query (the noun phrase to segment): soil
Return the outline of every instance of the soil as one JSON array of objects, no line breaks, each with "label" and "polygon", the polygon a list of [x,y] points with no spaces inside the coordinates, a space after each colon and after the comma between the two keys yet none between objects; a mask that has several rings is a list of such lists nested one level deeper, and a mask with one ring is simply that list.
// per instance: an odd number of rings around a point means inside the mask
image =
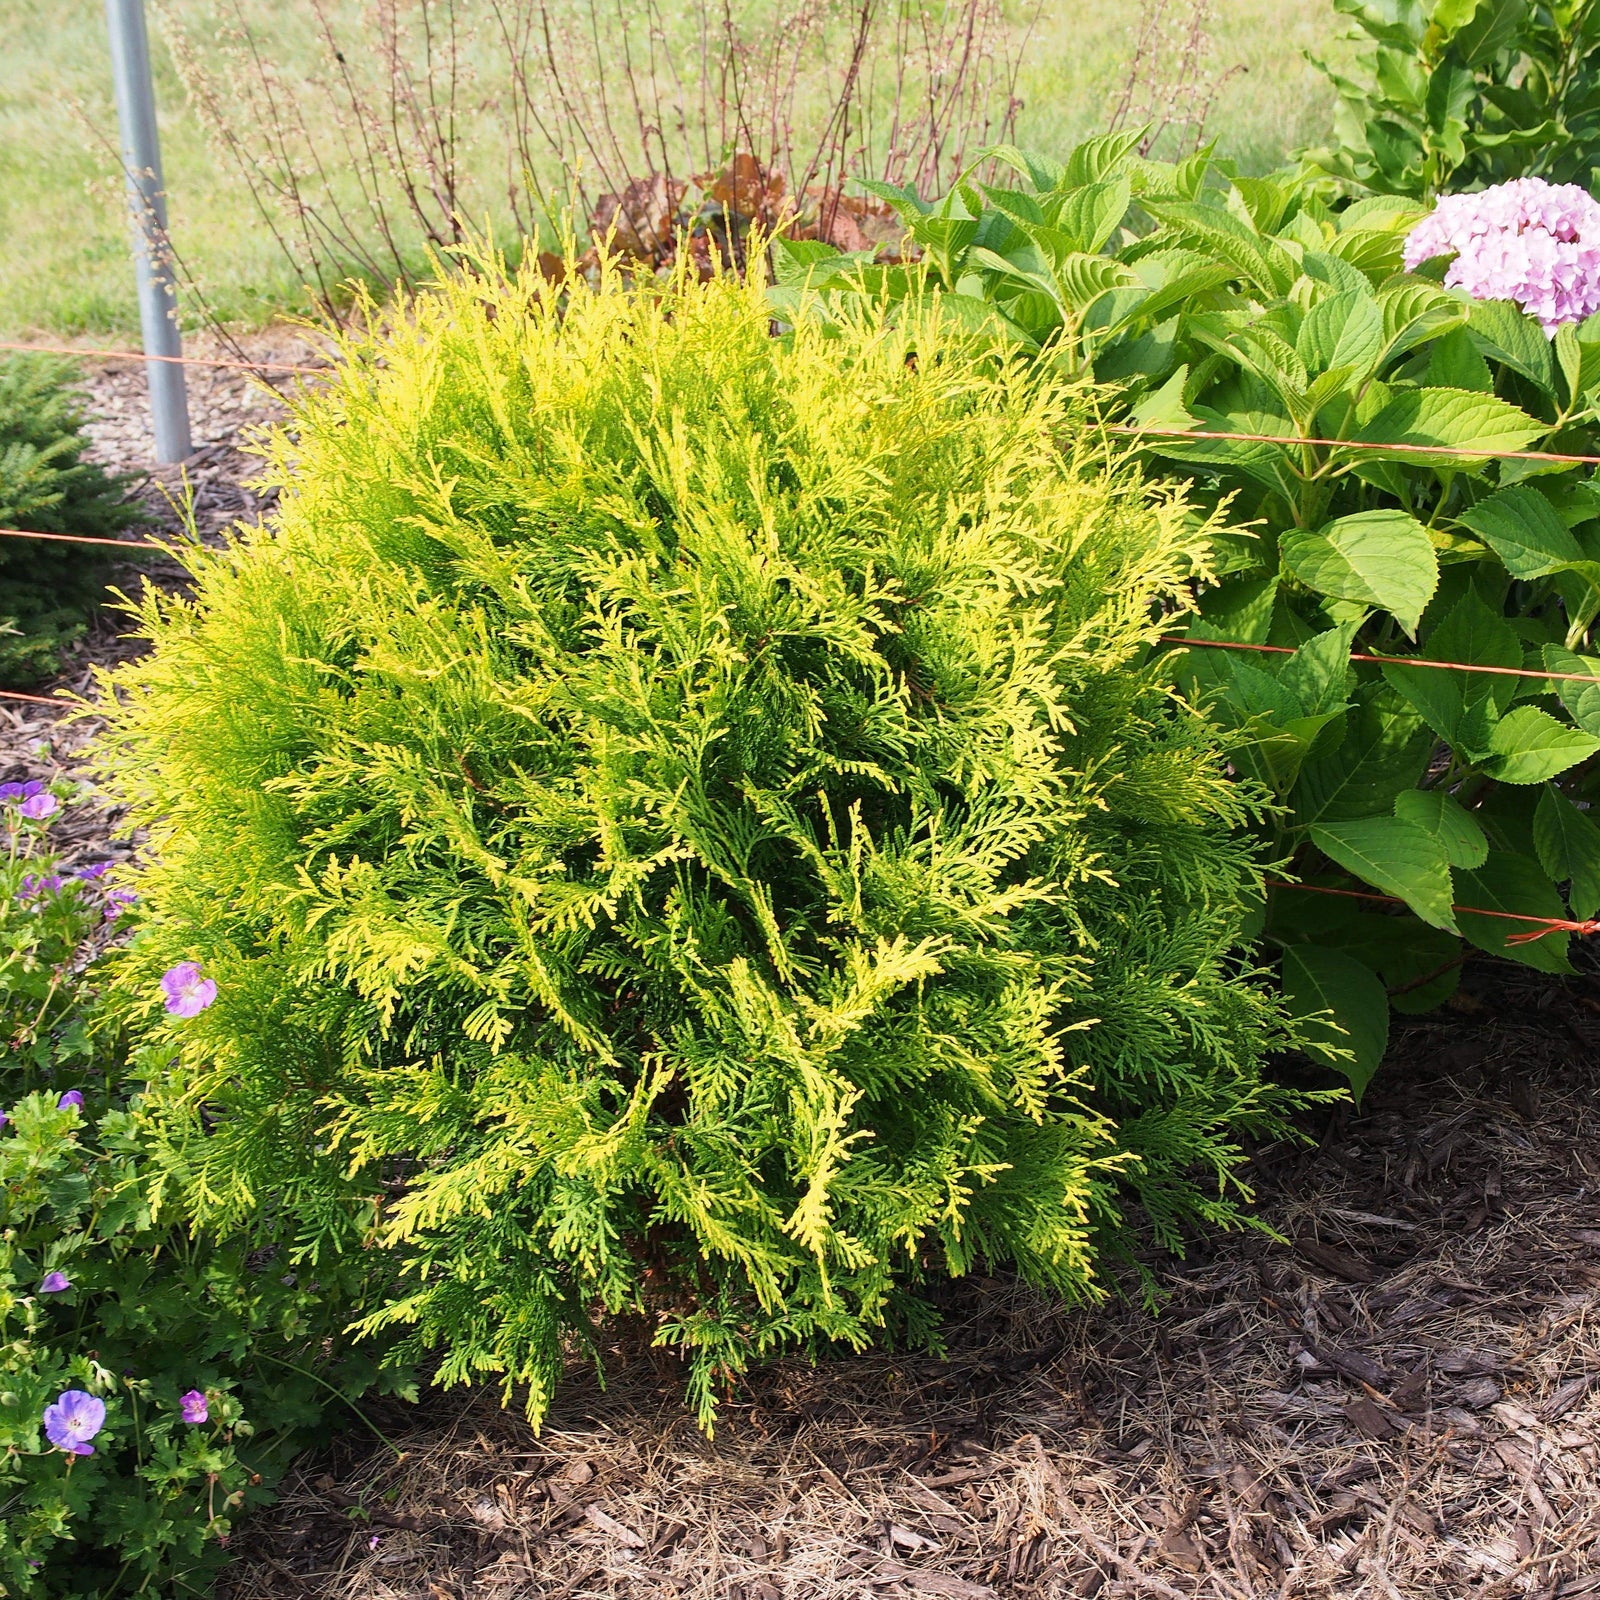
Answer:
[{"label": "soil", "polygon": [[[1562,984],[1527,969],[1474,961],[1452,1006],[1407,1026],[1363,1105],[1309,1117],[1303,1143],[1272,1145],[1250,1159],[1261,1228],[1210,1241],[1183,1260],[1150,1258],[1160,1304],[1142,1304],[1132,1278],[1103,1306],[1069,1311],[1007,1278],[968,1280],[947,1293],[944,1354],[884,1352],[764,1367],[728,1395],[714,1441],[686,1415],[676,1359],[619,1340],[607,1359],[607,1386],[576,1364],[540,1434],[492,1390],[427,1392],[419,1405],[375,1404],[295,1467],[272,1505],[239,1530],[220,1600],[523,1600],[586,1597],[824,1600],[874,1596],[1201,1597],[1206,1600],[1574,1599],[1600,1595],[1600,1120],[1594,1063],[1600,1047],[1600,958],[1583,950],[1580,977]],[[200,535],[257,511],[237,430],[274,409],[236,373],[194,380],[206,453],[190,470]],[[9,778],[67,771],[93,720],[62,725],[52,708],[0,710],[0,750]],[[97,449],[125,469],[141,460],[139,375],[107,370],[94,379]],[[87,689],[92,667],[131,650],[107,620],[84,643],[63,684]],[[84,821],[71,851],[104,854],[104,822]],[[157,504],[172,473],[146,482]]]}]

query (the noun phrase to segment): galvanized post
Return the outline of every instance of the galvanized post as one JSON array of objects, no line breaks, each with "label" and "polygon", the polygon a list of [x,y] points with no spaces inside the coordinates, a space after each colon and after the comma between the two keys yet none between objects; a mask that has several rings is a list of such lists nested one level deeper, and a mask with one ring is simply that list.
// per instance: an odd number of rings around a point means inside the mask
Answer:
[{"label": "galvanized post", "polygon": [[[136,269],[144,349],[147,356],[171,358],[181,356],[172,260],[168,246],[167,219],[143,0],[105,0],[128,199],[134,225]],[[157,461],[170,464],[185,459],[192,451],[183,367],[172,359],[146,361]]]}]

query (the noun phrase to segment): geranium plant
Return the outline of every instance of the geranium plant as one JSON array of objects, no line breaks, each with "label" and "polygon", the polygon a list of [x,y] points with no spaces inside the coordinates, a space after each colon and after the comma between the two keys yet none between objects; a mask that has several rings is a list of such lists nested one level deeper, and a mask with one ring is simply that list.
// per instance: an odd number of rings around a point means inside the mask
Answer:
[{"label": "geranium plant", "polygon": [[[100,977],[105,955],[129,925],[131,895],[100,860],[65,867],[50,849],[49,831],[73,788],[34,781],[0,784],[0,1023],[6,1043],[0,1062],[0,1593],[20,1597],[188,1592],[221,1562],[224,1542],[243,1508],[263,1497],[291,1451],[335,1395],[353,1393],[371,1380],[372,1363],[342,1351],[330,1362],[321,1350],[355,1284],[348,1272],[330,1271],[314,1282],[289,1276],[270,1236],[207,1242],[188,1239],[153,1203],[151,1149],[137,1115],[141,1076],[166,1062],[161,1052],[128,1059],[103,1007]],[[179,974],[186,1015],[205,991]]]}]

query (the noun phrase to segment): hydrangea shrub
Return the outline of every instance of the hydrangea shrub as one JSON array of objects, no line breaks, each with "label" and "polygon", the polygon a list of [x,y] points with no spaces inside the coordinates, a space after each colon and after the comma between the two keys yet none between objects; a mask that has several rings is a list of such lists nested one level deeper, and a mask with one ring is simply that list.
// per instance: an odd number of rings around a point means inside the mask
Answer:
[{"label": "hydrangea shrub", "polygon": [[1403,264],[1413,271],[1434,258],[1452,257],[1443,279],[1445,287],[1458,287],[1478,301],[1509,300],[1537,319],[1552,338],[1563,325],[1579,324],[1600,309],[1600,203],[1576,184],[1552,185],[1539,178],[1519,178],[1480,192],[1445,195],[1406,237]]},{"label": "hydrangea shrub", "polygon": [[1225,776],[1209,727],[1173,699],[1148,664],[1151,643],[1205,566],[1207,528],[1084,428],[1083,398],[987,358],[910,306],[775,339],[759,285],[573,286],[558,306],[538,278],[467,277],[405,307],[392,336],[350,346],[342,381],[303,402],[274,459],[283,502],[268,524],[195,561],[193,595],[145,602],[149,658],[121,673],[101,767],[150,840],[126,989],[146,1009],[161,969],[194,959],[217,989],[204,1014],[165,1023],[178,1064],[152,1097],[180,1184],[203,1227],[244,1225],[268,1208],[302,1219],[301,1249],[320,1260],[372,1246],[393,1252],[404,1282],[364,1325],[409,1327],[414,1349],[443,1347],[442,1381],[503,1373],[540,1415],[569,1350],[604,1314],[638,1314],[689,1357],[694,1400],[709,1423],[718,1379],[764,1353],[928,1329],[928,1281],[1002,1264],[1074,1298],[1101,1292],[1096,1259],[1148,1225],[1162,1239],[1237,1220],[1239,1136],[1277,1126],[1286,1100],[1260,1072],[1283,1033],[1240,940],[1260,872],[1241,829],[1251,798]]},{"label": "hydrangea shrub", "polygon": [[[1189,496],[1236,525],[1219,543],[1217,585],[1202,597],[1189,636],[1237,648],[1194,648],[1172,660],[1177,681],[1227,727],[1230,760],[1279,802],[1266,816],[1267,852],[1336,896],[1276,888],[1261,929],[1314,1058],[1362,1092],[1387,1050],[1390,1010],[1425,1011],[1447,999],[1459,981],[1465,945],[1550,972],[1570,972],[1568,932],[1511,918],[1588,919],[1600,908],[1600,829],[1592,822],[1600,700],[1574,678],[1540,680],[1539,670],[1600,678],[1600,501],[1586,457],[1600,456],[1600,316],[1596,304],[1596,204],[1581,191],[1528,180],[1429,206],[1401,195],[1350,199],[1310,167],[1247,178],[1204,151],[1176,165],[1139,158],[1136,130],[1087,140],[1063,161],[1007,149],[1016,187],[961,185],[935,203],[891,189],[917,266],[882,268],[817,243],[776,244],[778,314],[824,316],[853,295],[897,296],[923,276],[942,287],[947,314],[983,331],[1000,353],[1107,383],[1110,418],[1190,476]],[[1465,665],[1459,673],[1406,666],[1410,656]]]}]

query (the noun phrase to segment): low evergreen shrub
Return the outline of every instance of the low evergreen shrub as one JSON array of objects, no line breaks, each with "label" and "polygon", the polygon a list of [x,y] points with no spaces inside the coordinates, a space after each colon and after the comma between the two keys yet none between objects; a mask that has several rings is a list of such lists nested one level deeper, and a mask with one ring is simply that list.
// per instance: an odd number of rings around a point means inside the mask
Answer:
[{"label": "low evergreen shrub", "polygon": [[[48,357],[21,355],[0,360],[0,527],[107,539],[145,520],[142,508],[126,494],[127,481],[84,459],[87,443],[75,372],[70,364]],[[109,552],[92,546],[0,537],[0,687],[24,685],[49,675],[56,667],[61,649],[81,632],[88,613],[103,599]]]},{"label": "low evergreen shrub", "polygon": [[145,926],[119,981],[154,1014],[162,969],[192,961],[218,986],[214,1005],[170,1029],[176,1064],[151,1095],[180,1185],[203,1229],[292,1215],[309,1259],[378,1246],[395,1252],[405,1289],[361,1325],[409,1328],[407,1352],[443,1347],[441,1382],[500,1373],[540,1416],[567,1354],[605,1314],[638,1316],[689,1358],[691,1397],[709,1426],[719,1380],[767,1352],[930,1332],[929,1281],[1004,1264],[1070,1298],[1100,1293],[1096,1254],[1240,1220],[1237,1138],[1281,1127],[1288,1097],[1260,1074],[1281,1020],[1241,944],[1260,874],[1242,829],[1250,792],[1225,776],[1211,729],[1165,689],[1146,651],[1206,560],[1208,528],[1085,427],[1086,397],[981,355],[910,305],[774,338],[759,284],[574,285],[557,306],[536,275],[510,282],[464,275],[401,309],[388,336],[352,343],[341,381],[301,400],[274,453],[281,508],[222,552],[193,551],[193,596],[147,597],[139,616],[152,653],[116,675],[101,768],[150,841],[139,882]]},{"label": "low evergreen shrub", "polygon": [[129,921],[127,890],[107,887],[103,861],[68,871],[49,850],[51,820],[71,798],[35,785],[0,785],[0,1028],[7,1045],[0,1057],[0,1595],[19,1597],[199,1594],[242,1510],[268,1497],[272,1483],[335,1398],[355,1394],[377,1378],[374,1352],[323,1347],[345,1322],[374,1263],[352,1260],[315,1274],[294,1274],[264,1227],[227,1240],[192,1241],[152,1193],[158,1175],[137,1106],[142,1071],[163,1065],[164,1053],[129,1059],[104,1007],[103,959]]}]

